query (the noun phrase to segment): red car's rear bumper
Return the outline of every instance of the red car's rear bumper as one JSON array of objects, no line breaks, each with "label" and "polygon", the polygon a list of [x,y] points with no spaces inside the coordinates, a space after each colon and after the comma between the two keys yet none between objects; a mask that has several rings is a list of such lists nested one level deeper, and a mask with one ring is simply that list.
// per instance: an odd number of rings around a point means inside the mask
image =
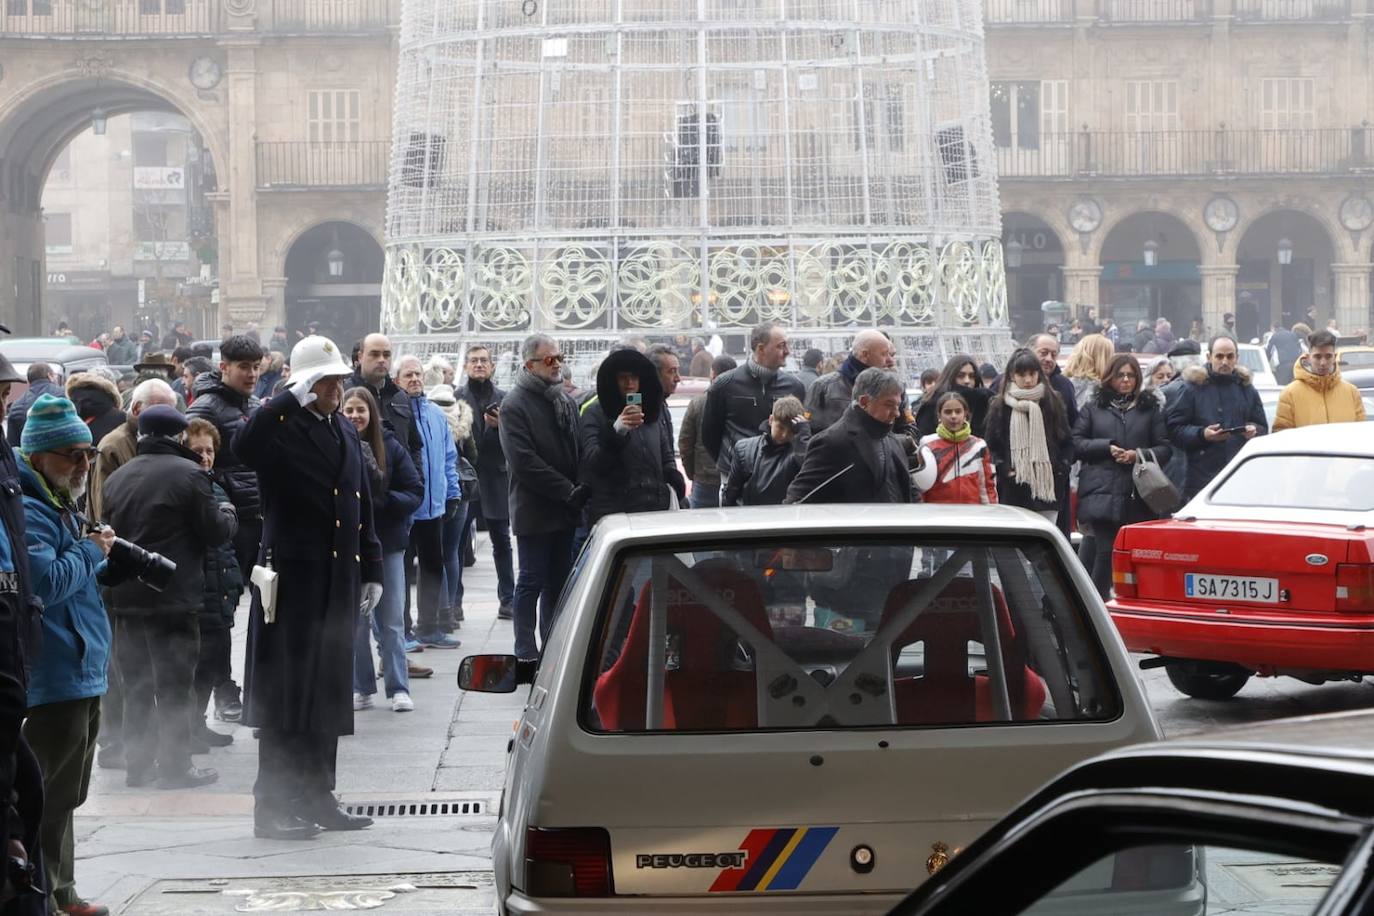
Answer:
[{"label": "red car's rear bumper", "polygon": [[1359,615],[1349,620],[1333,620],[1333,615],[1321,615],[1321,620],[1261,621],[1234,618],[1210,612],[1204,615],[1189,607],[1153,605],[1116,598],[1107,606],[1128,650],[1177,658],[1233,662],[1265,674],[1287,670],[1311,670],[1374,673],[1374,616]]}]

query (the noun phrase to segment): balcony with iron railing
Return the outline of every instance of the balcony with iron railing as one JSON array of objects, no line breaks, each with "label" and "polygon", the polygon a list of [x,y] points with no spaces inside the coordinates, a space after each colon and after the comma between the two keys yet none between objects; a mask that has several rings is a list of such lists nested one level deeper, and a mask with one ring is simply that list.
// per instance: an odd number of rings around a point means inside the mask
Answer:
[{"label": "balcony with iron railing", "polygon": [[1202,23],[1217,17],[1242,24],[1260,22],[1343,22],[1352,19],[1352,0],[984,0],[984,19],[988,26],[1069,25],[1081,18],[1112,25],[1141,25]]},{"label": "balcony with iron railing", "polygon": [[398,20],[399,4],[394,0],[259,0],[255,15],[243,22],[225,10],[221,0],[0,0],[0,36],[101,38],[111,36],[177,38],[218,34],[231,30],[252,32],[318,34],[382,32]]},{"label": "balcony with iron railing", "polygon": [[1292,22],[1311,21],[1342,22],[1351,19],[1351,0],[1232,0],[1232,14],[1236,22]]},{"label": "balcony with iron railing", "polygon": [[1298,129],[1231,129],[1134,132],[1100,131],[1042,134],[1031,145],[1021,140],[1018,145],[997,148],[999,176],[1004,179],[1061,179],[1374,174],[1374,127],[1364,125],[1350,128]]},{"label": "balcony with iron railing", "polygon": [[369,188],[384,189],[387,184],[390,155],[390,140],[317,142],[305,141],[260,142],[256,144],[256,163],[257,185],[260,189],[291,190],[353,188]]}]

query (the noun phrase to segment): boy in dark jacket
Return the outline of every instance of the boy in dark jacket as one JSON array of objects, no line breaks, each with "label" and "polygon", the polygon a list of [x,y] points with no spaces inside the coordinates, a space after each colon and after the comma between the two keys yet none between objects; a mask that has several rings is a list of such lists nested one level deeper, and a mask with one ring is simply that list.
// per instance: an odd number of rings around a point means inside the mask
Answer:
[{"label": "boy in dark jacket", "polygon": [[[237,605],[246,585],[246,578],[237,561],[231,540],[207,550],[204,565],[204,603],[200,613],[200,646],[194,678],[196,710],[192,717],[192,742],[207,747],[229,745],[234,736],[215,731],[206,724],[204,714],[217,686],[231,680],[232,629]],[[219,504],[230,504],[222,472],[214,470],[215,456],[220,447],[220,438],[214,424],[202,418],[190,420],[187,432],[187,447],[200,456],[202,467],[210,474],[213,494]]]},{"label": "boy in dark jacket", "polygon": [[802,403],[796,397],[786,396],[775,402],[764,434],[739,441],[735,444],[722,506],[751,505],[781,505],[792,481],[800,470],[811,431]]}]

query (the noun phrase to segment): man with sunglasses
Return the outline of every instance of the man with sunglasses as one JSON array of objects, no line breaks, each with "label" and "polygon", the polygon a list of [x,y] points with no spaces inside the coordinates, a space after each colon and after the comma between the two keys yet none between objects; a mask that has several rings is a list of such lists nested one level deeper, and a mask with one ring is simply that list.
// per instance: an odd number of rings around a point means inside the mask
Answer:
[{"label": "man with sunglasses", "polygon": [[468,534],[478,516],[482,517],[491,540],[493,557],[498,579],[499,618],[513,618],[514,575],[510,540],[509,499],[509,471],[500,440],[501,408],[506,392],[495,385],[492,375],[494,366],[490,350],[479,344],[468,347],[464,364],[466,383],[457,393],[472,408],[477,446],[478,497],[468,515],[463,543],[468,543]]},{"label": "man with sunglasses", "polygon": [[556,341],[542,333],[527,337],[520,348],[524,366],[517,374],[514,387],[502,400],[499,418],[500,441],[510,473],[509,500],[512,530],[516,536],[519,568],[514,597],[515,654],[522,659],[537,659],[536,624],[541,644],[553,624],[555,604],[571,568],[573,540],[589,490],[577,484],[579,459],[577,409],[562,387],[563,358]]},{"label": "man with sunglasses", "polygon": [[36,598],[43,603],[41,647],[32,661],[28,689],[28,717],[23,730],[43,773],[45,805],[39,833],[51,912],[87,916],[103,916],[108,910],[80,899],[74,888],[73,812],[84,803],[96,749],[100,718],[100,699],[106,691],[111,631],[97,580],[116,535],[110,527],[88,532],[77,519],[74,506],[84,493],[94,454],[90,432],[70,400],[43,394],[30,408],[22,435],[19,472],[24,501],[28,561]]}]

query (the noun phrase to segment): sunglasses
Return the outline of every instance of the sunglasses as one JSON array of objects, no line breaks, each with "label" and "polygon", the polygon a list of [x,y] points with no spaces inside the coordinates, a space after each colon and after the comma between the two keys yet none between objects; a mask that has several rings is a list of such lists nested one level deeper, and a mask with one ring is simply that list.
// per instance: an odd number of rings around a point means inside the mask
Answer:
[{"label": "sunglasses", "polygon": [[545,366],[550,367],[561,364],[566,360],[563,354],[554,354],[549,356],[544,357],[542,361]]},{"label": "sunglasses", "polygon": [[75,448],[67,450],[54,450],[51,453],[60,457],[69,462],[74,463],[84,459],[88,463],[93,462],[98,454],[98,449],[94,448]]}]

